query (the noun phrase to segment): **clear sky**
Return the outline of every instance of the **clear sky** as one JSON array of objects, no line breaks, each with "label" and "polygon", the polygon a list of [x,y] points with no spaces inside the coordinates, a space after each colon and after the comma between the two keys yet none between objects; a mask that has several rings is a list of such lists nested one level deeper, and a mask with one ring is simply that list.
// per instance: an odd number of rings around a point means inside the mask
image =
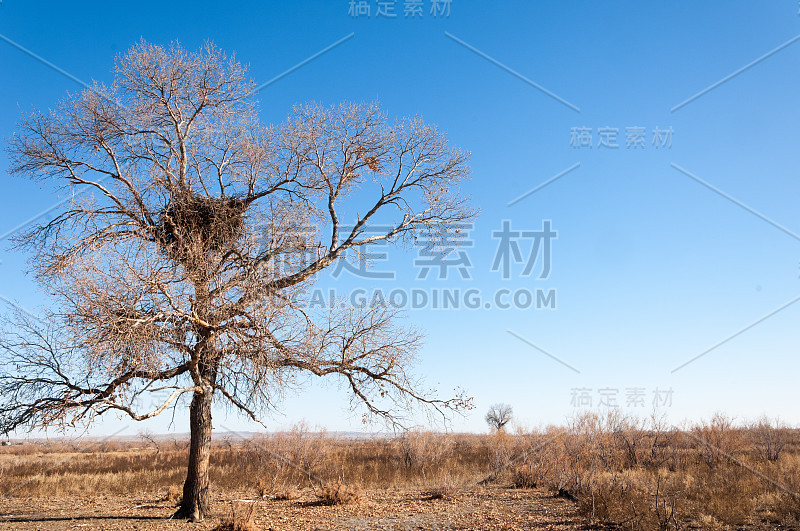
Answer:
[{"label": "clear sky", "polygon": [[[768,414],[798,425],[800,304],[792,304],[800,294],[800,149],[800,18],[798,1],[550,1],[440,2],[434,17],[432,0],[391,2],[335,0],[296,2],[55,2],[4,0],[0,4],[0,137],[12,136],[20,111],[47,107],[94,79],[109,83],[114,57],[142,38],[161,45],[176,40],[190,50],[210,39],[248,65],[257,84],[274,80],[260,92],[262,121],[279,123],[298,102],[379,101],[391,116],[419,115],[446,131],[452,143],[472,152],[472,178],[465,188],[481,211],[462,249],[471,264],[468,280],[451,267],[447,279],[419,278],[419,249],[392,249],[374,268],[396,272],[395,280],[370,280],[345,273],[339,279],[323,278],[319,285],[344,290],[419,290],[427,294],[478,289],[493,308],[409,309],[408,319],[428,333],[416,372],[445,394],[459,385],[475,398],[476,411],[452,422],[455,430],[483,431],[485,410],[496,401],[511,404],[522,426],[563,422],[580,404],[597,410],[614,401],[627,412],[649,415],[655,397],[671,421],[704,418],[719,410],[741,419]],[[1,153],[3,192],[0,196],[0,295],[32,309],[45,300],[25,272],[25,257],[8,250],[8,232],[60,201],[54,190],[6,174],[7,154]],[[362,429],[359,416],[347,414],[348,397],[334,386],[314,386],[301,394],[287,396],[281,412],[265,419],[278,430],[301,420],[332,430]],[[529,276],[522,276],[534,240],[518,238],[522,262],[510,261],[510,279],[492,269],[505,219],[513,231],[541,231],[546,219],[555,232],[548,278],[542,278],[543,253]],[[500,293],[555,293],[555,307],[499,309],[492,297]],[[253,424],[221,412],[214,416],[216,428],[257,429]],[[168,430],[167,418],[129,427],[126,432]],[[95,433],[111,433],[128,423],[111,419],[96,427]],[[382,4],[394,5],[394,19],[378,12]],[[186,431],[186,422],[178,415],[173,430]]]}]

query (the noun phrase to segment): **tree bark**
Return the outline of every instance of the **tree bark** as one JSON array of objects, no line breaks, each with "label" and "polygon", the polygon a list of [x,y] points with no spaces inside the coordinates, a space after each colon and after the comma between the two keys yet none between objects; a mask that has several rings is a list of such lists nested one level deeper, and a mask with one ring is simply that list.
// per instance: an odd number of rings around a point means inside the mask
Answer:
[{"label": "tree bark", "polygon": [[212,395],[210,390],[202,394],[195,394],[190,406],[190,428],[191,434],[189,459],[187,475],[183,489],[183,496],[180,507],[174,516],[178,518],[186,518],[194,522],[201,522],[209,512],[210,505],[209,496],[209,467],[211,447],[212,425],[211,407],[212,401]]},{"label": "tree bark", "polygon": [[[183,489],[183,497],[179,508],[175,514],[174,518],[185,518],[195,522],[203,521],[210,509],[209,490],[209,469],[212,434],[212,419],[211,410],[213,399],[214,386],[216,382],[218,357],[215,347],[213,334],[206,330],[199,330],[199,342],[195,345],[193,356],[198,362],[191,376],[199,390],[195,391],[190,407],[190,448],[187,474]],[[208,316],[209,300],[208,281],[202,274],[195,282],[196,312],[205,321]]]}]

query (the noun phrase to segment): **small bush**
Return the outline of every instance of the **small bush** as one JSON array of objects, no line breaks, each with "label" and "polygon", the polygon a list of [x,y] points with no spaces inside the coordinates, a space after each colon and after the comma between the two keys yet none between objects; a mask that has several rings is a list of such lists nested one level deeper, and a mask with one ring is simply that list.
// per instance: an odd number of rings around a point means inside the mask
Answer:
[{"label": "small bush", "polygon": [[523,454],[523,450],[520,446],[520,438],[509,434],[502,430],[499,430],[488,436],[484,443],[486,448],[489,471],[488,481],[496,481],[507,472],[509,466],[520,458]]},{"label": "small bush", "polygon": [[527,489],[535,488],[537,485],[536,477],[530,468],[526,467],[520,467],[512,471],[512,485],[514,488]]},{"label": "small bush", "polygon": [[444,474],[439,477],[431,489],[423,492],[424,497],[429,500],[446,499],[453,499],[464,489],[464,485],[459,483],[450,475]]},{"label": "small bush", "polygon": [[317,494],[319,501],[322,505],[348,505],[360,503],[363,497],[363,492],[360,486],[349,486],[339,481],[335,483],[323,486],[321,490]]},{"label": "small bush", "polygon": [[764,460],[773,462],[777,462],[789,441],[789,438],[787,426],[778,420],[773,420],[766,417],[763,417],[756,422],[750,425],[748,432],[753,445],[758,455]]},{"label": "small bush", "polygon": [[168,502],[172,503],[177,506],[182,500],[182,489],[174,485],[167,488],[167,489],[158,499],[159,502]]},{"label": "small bush", "polygon": [[254,521],[257,507],[257,503],[232,502],[231,504],[230,515],[217,525],[212,531],[259,531]]},{"label": "small bush", "polygon": [[272,496],[272,499],[280,501],[296,500],[296,499],[300,498],[302,494],[299,488],[295,486],[289,486],[278,489]]},{"label": "small bush", "polygon": [[440,466],[452,452],[454,442],[451,436],[418,430],[408,430],[397,441],[399,455],[404,466],[408,469],[425,473]]}]

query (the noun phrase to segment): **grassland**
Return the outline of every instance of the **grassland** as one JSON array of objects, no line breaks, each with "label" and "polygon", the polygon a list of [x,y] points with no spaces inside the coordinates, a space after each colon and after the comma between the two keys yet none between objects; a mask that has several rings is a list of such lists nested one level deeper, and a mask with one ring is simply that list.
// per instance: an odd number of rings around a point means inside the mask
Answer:
[{"label": "grassland", "polygon": [[180,494],[187,452],[186,441],[146,438],[136,441],[30,443],[0,447],[0,526],[5,529],[280,529],[665,529],[800,529],[800,432],[767,419],[743,426],[719,415],[705,422],[670,430],[658,422],[611,414],[585,413],[574,418],[567,426],[480,435],[412,431],[393,438],[347,439],[311,431],[301,424],[288,433],[261,435],[245,439],[233,436],[216,438],[211,462],[215,517],[199,525],[167,520]]}]

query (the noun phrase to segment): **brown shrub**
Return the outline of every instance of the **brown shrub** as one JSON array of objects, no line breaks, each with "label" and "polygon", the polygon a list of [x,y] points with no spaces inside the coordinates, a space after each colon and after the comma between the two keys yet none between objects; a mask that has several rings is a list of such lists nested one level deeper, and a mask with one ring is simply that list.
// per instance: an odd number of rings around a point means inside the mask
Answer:
[{"label": "brown shrub", "polygon": [[459,481],[449,473],[441,473],[436,479],[431,487],[422,493],[423,497],[428,500],[449,499],[454,499],[470,485]]},{"label": "brown shrub", "polygon": [[757,421],[749,426],[748,433],[754,448],[761,459],[768,461],[777,462],[790,440],[789,431],[785,424],[777,420],[773,420],[766,417],[762,417]]},{"label": "brown shrub", "polygon": [[346,485],[339,480],[336,483],[325,485],[316,494],[321,505],[348,505],[360,503],[363,497],[363,491],[361,487],[357,485],[353,486]]},{"label": "brown shrub", "polygon": [[[300,486],[331,484],[319,494],[320,504],[352,503],[360,498],[361,488],[347,486],[357,484],[369,488],[411,488],[435,499],[452,498],[463,489],[488,476],[504,485],[522,488],[543,487],[574,502],[580,513],[600,524],[614,523],[625,529],[755,528],[800,528],[800,431],[760,422],[741,429],[721,415],[695,426],[673,429],[657,422],[645,424],[613,412],[580,414],[566,427],[552,427],[527,433],[478,435],[458,435],[416,431],[397,438],[347,439],[312,433],[303,424],[286,433],[243,440],[216,441],[212,449],[210,479],[221,492],[255,491],[262,498],[293,500],[301,496]],[[121,442],[105,445],[94,442],[52,442],[0,447],[0,470],[4,495],[15,497],[52,497],[95,492],[106,494],[139,493],[161,501],[178,501],[185,472],[186,449],[182,443],[162,444],[160,452]]]},{"label": "brown shrub", "polygon": [[302,496],[302,492],[298,487],[294,486],[287,486],[281,488],[275,492],[271,497],[275,500],[281,501],[296,500]]},{"label": "brown shrub", "polygon": [[241,502],[231,502],[230,515],[222,520],[212,531],[258,531],[258,527],[255,523],[255,516],[257,508],[257,503]]},{"label": "brown shrub", "polygon": [[486,480],[495,481],[507,475],[508,469],[525,456],[524,438],[506,433],[504,430],[498,430],[493,433],[484,439],[484,445],[486,450],[489,472],[489,476]]},{"label": "brown shrub", "polygon": [[536,476],[530,467],[518,467],[512,470],[512,484],[513,488],[526,489],[536,488],[537,484]]},{"label": "brown shrub", "polygon": [[453,440],[451,436],[420,430],[408,430],[397,439],[397,446],[402,464],[409,469],[426,473],[441,465],[451,453],[453,445]]},{"label": "brown shrub", "polygon": [[182,489],[174,485],[167,488],[164,492],[158,499],[159,502],[169,502],[175,505],[179,505],[182,500]]},{"label": "brown shrub", "polygon": [[696,442],[696,446],[702,459],[709,467],[713,468],[726,461],[742,450],[743,440],[740,430],[734,428],[732,419],[717,412],[709,421],[704,421],[692,428],[691,432]]}]

